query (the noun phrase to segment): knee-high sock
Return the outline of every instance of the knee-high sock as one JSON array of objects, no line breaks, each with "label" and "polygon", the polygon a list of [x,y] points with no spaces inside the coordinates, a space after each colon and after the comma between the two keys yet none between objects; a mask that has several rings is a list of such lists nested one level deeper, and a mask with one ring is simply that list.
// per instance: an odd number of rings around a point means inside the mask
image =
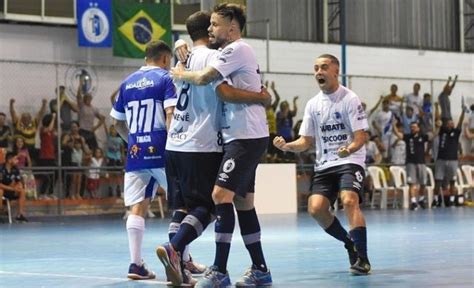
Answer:
[{"label": "knee-high sock", "polygon": [[348,232],[344,229],[337,218],[338,217],[334,217],[334,219],[332,223],[329,227],[325,229],[325,232],[347,245],[352,243],[351,237]]},{"label": "knee-high sock", "polygon": [[184,252],[186,246],[198,237],[199,237],[210,222],[211,217],[208,209],[204,207],[198,207],[189,212],[188,214],[181,222],[180,227],[178,231],[174,237],[170,241],[177,251]]},{"label": "knee-high sock", "polygon": [[227,263],[232,239],[232,235],[234,230],[235,224],[235,220],[234,207],[232,203],[225,203],[216,205],[216,221],[215,225],[216,249],[214,264],[218,268],[221,273],[227,273]]},{"label": "knee-high sock", "polygon": [[252,260],[254,267],[264,272],[268,271],[264,256],[261,244],[261,232],[258,219],[255,208],[254,209],[245,211],[237,211],[237,212],[242,238]]},{"label": "knee-high sock", "polygon": [[132,263],[139,265],[142,263],[142,257],[141,252],[144,232],[145,230],[145,219],[137,215],[132,214],[128,216],[126,224],[127,231],[129,243],[129,248],[131,260],[131,264]]},{"label": "knee-high sock", "polygon": [[353,240],[356,247],[356,249],[360,257],[367,258],[367,234],[366,227],[357,227],[351,230],[350,229],[350,234]]}]

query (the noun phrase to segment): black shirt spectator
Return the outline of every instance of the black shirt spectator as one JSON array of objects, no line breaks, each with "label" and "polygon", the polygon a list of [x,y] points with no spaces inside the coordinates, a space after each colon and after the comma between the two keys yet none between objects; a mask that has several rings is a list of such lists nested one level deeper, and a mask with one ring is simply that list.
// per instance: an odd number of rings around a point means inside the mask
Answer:
[{"label": "black shirt spectator", "polygon": [[439,142],[438,159],[447,160],[458,160],[459,138],[462,130],[458,127],[450,128],[444,126],[440,128],[439,137]]},{"label": "black shirt spectator", "polygon": [[403,138],[406,144],[406,163],[421,164],[425,164],[425,143],[429,141],[428,135],[424,134],[415,134],[411,133],[409,134],[405,134]]}]

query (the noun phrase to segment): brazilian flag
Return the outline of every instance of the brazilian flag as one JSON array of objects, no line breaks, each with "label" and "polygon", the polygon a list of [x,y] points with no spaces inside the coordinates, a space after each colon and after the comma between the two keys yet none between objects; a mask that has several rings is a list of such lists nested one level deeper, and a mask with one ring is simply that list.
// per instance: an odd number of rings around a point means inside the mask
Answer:
[{"label": "brazilian flag", "polygon": [[113,0],[112,10],[113,12],[113,55],[117,56],[133,58],[143,58],[146,46],[151,41],[162,40],[171,45],[172,38],[171,27],[171,11],[170,4],[154,3],[141,3],[131,0]]}]

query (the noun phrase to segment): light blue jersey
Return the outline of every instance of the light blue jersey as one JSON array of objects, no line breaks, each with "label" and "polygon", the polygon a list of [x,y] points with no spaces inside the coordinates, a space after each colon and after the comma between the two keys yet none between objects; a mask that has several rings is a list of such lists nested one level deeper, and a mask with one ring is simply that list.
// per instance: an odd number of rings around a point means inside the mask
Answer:
[{"label": "light blue jersey", "polygon": [[167,70],[153,66],[144,66],[139,70],[130,75],[121,85],[117,99],[110,113],[114,119],[126,121],[129,129],[126,170],[127,172],[145,169],[161,168],[165,166],[164,155],[167,134],[166,127],[166,116],[165,109],[176,105],[177,98],[175,88]]}]

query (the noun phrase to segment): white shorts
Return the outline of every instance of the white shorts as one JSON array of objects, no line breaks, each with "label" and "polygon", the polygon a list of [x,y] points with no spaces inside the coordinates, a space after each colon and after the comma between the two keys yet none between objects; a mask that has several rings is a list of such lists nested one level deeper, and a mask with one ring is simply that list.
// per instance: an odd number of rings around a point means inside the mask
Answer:
[{"label": "white shorts", "polygon": [[153,200],[159,187],[162,187],[166,192],[167,188],[167,183],[166,179],[165,168],[156,168],[154,169],[147,169],[128,172],[125,173],[124,182],[124,200],[125,206],[131,206],[138,203],[142,202],[145,198],[151,198],[151,202]]}]

